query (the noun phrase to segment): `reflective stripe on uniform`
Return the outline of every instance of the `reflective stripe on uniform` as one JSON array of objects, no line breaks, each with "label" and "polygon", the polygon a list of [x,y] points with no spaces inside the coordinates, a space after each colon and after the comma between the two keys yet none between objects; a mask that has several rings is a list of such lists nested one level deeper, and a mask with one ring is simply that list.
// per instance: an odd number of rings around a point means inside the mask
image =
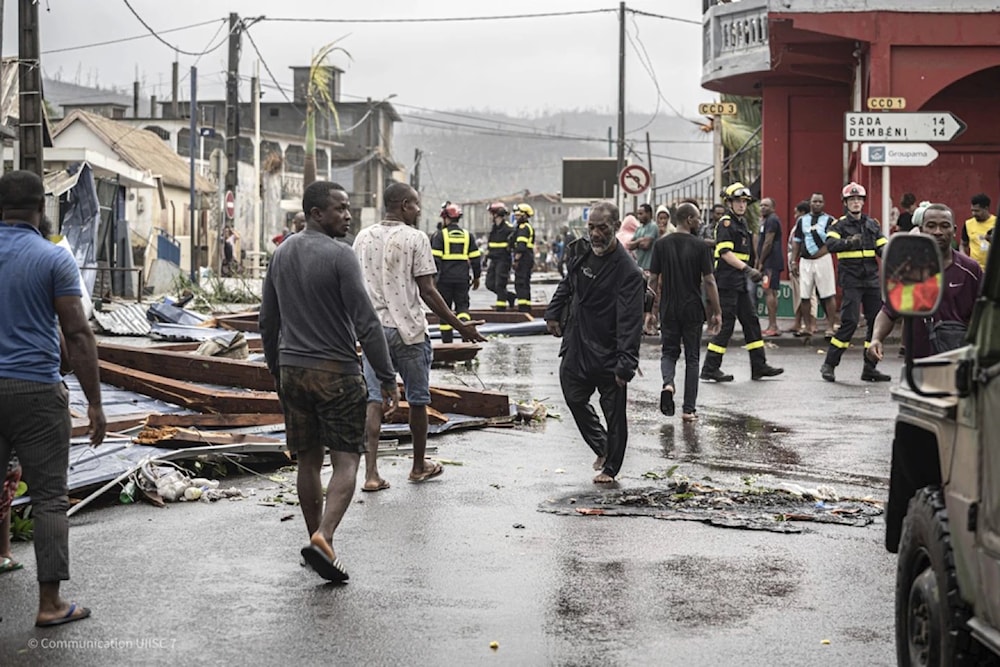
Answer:
[{"label": "reflective stripe on uniform", "polygon": [[707,346],[707,351],[717,353],[721,355],[726,353],[726,348],[710,342]]},{"label": "reflective stripe on uniform", "polygon": [[529,305],[529,307],[532,303],[530,299],[517,299],[516,302],[517,305]]},{"label": "reflective stripe on uniform", "polygon": [[877,254],[875,250],[864,249],[866,250],[855,250],[836,253],[837,259],[856,259],[870,257],[876,257]]},{"label": "reflective stripe on uniform", "polygon": [[876,248],[880,247],[886,244],[888,240],[884,237],[879,237],[876,241]]},{"label": "reflective stripe on uniform", "polygon": [[505,248],[509,247],[509,242],[489,242],[488,245],[489,248]]},{"label": "reflective stripe on uniform", "polygon": [[[469,251],[470,241],[470,236],[468,232],[464,230],[450,230],[444,235],[443,242],[444,248],[438,256],[445,260],[468,260],[471,256]],[[452,247],[456,245],[460,246],[460,252],[452,252]]]},{"label": "reflective stripe on uniform", "polygon": [[494,305],[497,308],[503,308],[507,307],[508,303],[506,300],[497,300]]},{"label": "reflective stripe on uniform", "polygon": [[869,341],[865,341],[864,346],[865,349],[867,349],[871,346],[871,342]]},{"label": "reflective stripe on uniform", "polygon": [[831,338],[831,344],[839,348],[843,349],[847,349],[850,345],[850,341],[842,341],[835,337]]},{"label": "reflective stripe on uniform", "polygon": [[827,236],[828,238],[841,239],[841,235],[837,232],[833,231],[828,231]]},{"label": "reflective stripe on uniform", "polygon": [[524,236],[520,236],[515,239],[516,243],[521,243],[530,244],[531,238],[529,237]]},{"label": "reflective stripe on uniform", "polygon": [[737,258],[745,262],[748,262],[750,258],[750,255],[745,253],[739,253],[733,252],[733,255]]},{"label": "reflective stripe on uniform", "polygon": [[764,347],[764,340],[759,340],[747,344],[743,347],[748,351],[751,351],[755,349],[762,348]]},{"label": "reflective stripe on uniform", "polygon": [[470,321],[471,317],[469,313],[467,312],[461,312],[456,315],[459,320],[466,321]]},{"label": "reflective stripe on uniform", "polygon": [[715,257],[719,258],[723,249],[727,249],[733,251],[735,246],[733,242],[729,241],[724,241],[716,244],[715,249]]},{"label": "reflective stripe on uniform", "polygon": [[450,331],[454,329],[451,325],[442,323],[439,327],[440,332],[441,331]]}]

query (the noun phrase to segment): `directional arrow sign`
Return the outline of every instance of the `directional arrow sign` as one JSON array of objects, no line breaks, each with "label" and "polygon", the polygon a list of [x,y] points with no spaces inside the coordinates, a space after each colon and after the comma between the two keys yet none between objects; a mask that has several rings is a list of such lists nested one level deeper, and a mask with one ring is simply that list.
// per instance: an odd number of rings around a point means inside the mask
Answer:
[{"label": "directional arrow sign", "polygon": [[889,113],[874,112],[869,113],[847,112],[845,116],[845,140],[850,141],[910,142],[948,142],[962,133],[967,127],[965,123],[949,112]]},{"label": "directional arrow sign", "polygon": [[861,161],[864,166],[914,166],[919,167],[929,165],[938,157],[938,153],[933,147],[926,143],[863,143],[861,147]]}]

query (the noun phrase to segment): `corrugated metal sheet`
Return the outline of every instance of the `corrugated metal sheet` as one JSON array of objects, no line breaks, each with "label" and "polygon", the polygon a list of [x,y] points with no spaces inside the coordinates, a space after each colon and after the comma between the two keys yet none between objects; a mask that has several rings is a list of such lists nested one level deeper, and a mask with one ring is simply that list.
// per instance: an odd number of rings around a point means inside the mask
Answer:
[{"label": "corrugated metal sheet", "polygon": [[132,304],[109,311],[95,311],[94,315],[103,333],[116,335],[147,336],[152,330],[146,314],[148,307],[142,304]]}]

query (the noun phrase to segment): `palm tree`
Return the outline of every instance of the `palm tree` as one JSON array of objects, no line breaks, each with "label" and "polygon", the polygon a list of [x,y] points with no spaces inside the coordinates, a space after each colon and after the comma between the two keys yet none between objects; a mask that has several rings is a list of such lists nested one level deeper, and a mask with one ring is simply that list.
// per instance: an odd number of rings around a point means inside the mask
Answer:
[{"label": "palm tree", "polygon": [[721,128],[721,140],[726,158],[724,165],[724,182],[740,181],[749,185],[760,176],[761,146],[759,136],[762,123],[761,105],[759,98],[730,95],[722,95],[722,101],[735,103],[737,107],[737,114],[733,116],[720,116]]},{"label": "palm tree", "polygon": [[341,47],[336,46],[339,39],[323,46],[311,59],[306,95],[305,148],[303,171],[303,188],[307,187],[316,180],[316,113],[331,114],[339,133],[340,126],[338,114],[330,92],[330,80],[333,75],[326,62],[329,55],[338,50],[350,58],[350,54]]}]

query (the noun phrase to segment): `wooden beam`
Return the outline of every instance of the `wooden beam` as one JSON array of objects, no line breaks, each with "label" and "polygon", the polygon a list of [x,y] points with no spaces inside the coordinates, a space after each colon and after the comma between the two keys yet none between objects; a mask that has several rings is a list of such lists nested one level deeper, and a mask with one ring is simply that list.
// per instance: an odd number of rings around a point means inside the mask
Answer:
[{"label": "wooden beam", "polygon": [[[137,414],[126,415],[110,418],[107,422],[107,432],[112,433],[123,432],[144,424],[150,415],[147,413],[135,413]],[[73,417],[72,424],[71,437],[80,437],[87,434],[89,426],[89,419],[82,417]]]},{"label": "wooden beam", "polygon": [[[432,344],[433,358],[434,363],[454,363],[471,360],[477,356],[478,352],[482,349],[480,345],[474,343],[458,342],[449,344],[437,342]],[[192,342],[161,345],[145,348],[151,350],[182,352],[195,352],[201,343]],[[262,339],[247,339],[249,353],[263,353]],[[523,312],[519,315],[527,316]]]},{"label": "wooden beam", "polygon": [[211,357],[176,351],[101,343],[98,347],[98,356],[103,361],[171,379],[239,387],[261,391],[275,391],[274,381],[265,364],[219,357]]},{"label": "wooden beam", "polygon": [[194,385],[139,370],[135,370],[106,361],[99,361],[101,381],[119,387],[203,413],[231,413],[236,414],[255,413],[281,414],[281,408],[275,392],[248,391],[222,391]]},{"label": "wooden beam", "polygon": [[[398,408],[389,418],[382,420],[387,423],[409,423],[409,405],[405,400],[401,400]],[[431,406],[427,406],[428,424],[441,424],[449,421],[446,415],[443,414]]]},{"label": "wooden beam", "polygon": [[495,391],[457,386],[432,386],[430,390],[431,396],[431,406],[443,413],[457,413],[477,417],[505,417],[510,415],[509,398],[507,394]]},{"label": "wooden beam", "polygon": [[282,424],[284,420],[283,414],[151,414],[146,421],[146,426],[167,426],[205,428],[236,428]]},{"label": "wooden beam", "polygon": [[181,428],[169,426],[161,427],[147,427],[134,439],[137,444],[153,446],[161,446],[174,443],[180,443],[185,445],[194,444],[221,445],[259,443],[277,444],[283,442],[278,439],[257,434],[237,433],[231,433],[216,431],[202,431],[197,429]]}]

